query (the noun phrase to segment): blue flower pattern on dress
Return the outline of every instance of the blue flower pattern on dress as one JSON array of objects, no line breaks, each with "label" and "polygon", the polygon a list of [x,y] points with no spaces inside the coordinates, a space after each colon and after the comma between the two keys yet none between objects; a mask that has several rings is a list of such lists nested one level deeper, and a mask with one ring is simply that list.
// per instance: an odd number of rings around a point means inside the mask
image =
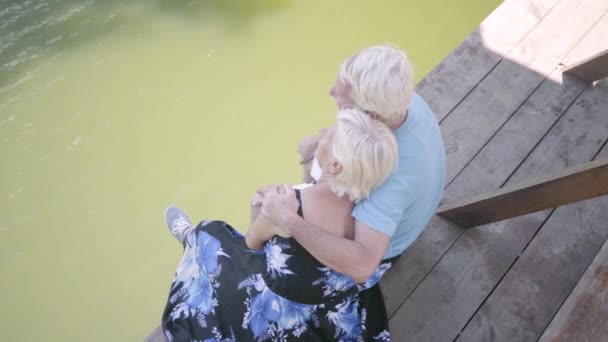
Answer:
[{"label": "blue flower pattern on dress", "polygon": [[182,260],[177,270],[174,282],[172,288],[180,287],[186,291],[179,291],[173,300],[183,296],[182,301],[173,311],[170,316],[175,319],[184,316],[200,317],[199,321],[201,325],[205,325],[204,317],[199,314],[208,315],[218,303],[214,296],[213,288],[221,285],[216,280],[222,270],[218,265],[218,255],[229,256],[222,251],[220,241],[203,231],[199,231],[195,238],[196,243],[192,243],[192,237],[188,236]]},{"label": "blue flower pattern on dress", "polygon": [[290,301],[276,294],[268,288],[260,276],[253,279],[248,279],[239,284],[239,288],[246,288],[251,295],[246,302],[247,309],[244,315],[243,324],[243,328],[249,327],[256,338],[262,337],[261,340],[271,339],[275,339],[282,335],[291,334],[298,338],[307,328],[307,323],[312,317],[316,306],[303,304]]},{"label": "blue flower pattern on dress", "polygon": [[320,267],[319,270],[323,273],[323,277],[316,280],[313,284],[322,284],[323,290],[323,295],[327,297],[332,297],[342,292],[344,292],[350,289],[357,284],[353,279],[340,273],[336,272],[331,269],[327,267]]},{"label": "blue flower pattern on dress", "polygon": [[366,282],[357,285],[360,291],[371,288],[372,287],[377,284],[384,274],[392,267],[392,263],[388,262],[384,262],[379,265],[374,272]]},{"label": "blue flower pattern on dress", "polygon": [[[264,245],[264,253],[256,253],[243,246],[243,237],[225,222],[219,221],[202,222],[185,237],[184,252],[172,285],[166,312],[163,318],[163,328],[168,341],[232,342],[237,341],[307,341],[311,335],[337,341],[364,341],[363,337],[366,327],[366,309],[360,307],[357,289],[373,286],[390,267],[390,263],[382,264],[365,284],[358,284],[352,279],[318,263],[307,271],[302,266],[301,251],[290,244],[290,239],[273,238]],[[287,279],[294,280],[305,288],[318,288],[320,304],[305,304],[291,300],[275,291],[273,286],[282,283]],[[390,334],[386,331],[374,330],[373,341],[390,341]],[[198,331],[190,335],[184,335],[184,329]],[[225,317],[233,317],[230,322],[225,321]]]},{"label": "blue flower pattern on dress", "polygon": [[275,278],[284,275],[293,275],[294,273],[287,267],[287,262],[292,256],[283,253],[283,248],[287,247],[281,244],[276,244],[276,239],[272,239],[272,243],[267,243],[264,247],[264,251],[266,255],[267,261],[267,270],[272,277]]}]

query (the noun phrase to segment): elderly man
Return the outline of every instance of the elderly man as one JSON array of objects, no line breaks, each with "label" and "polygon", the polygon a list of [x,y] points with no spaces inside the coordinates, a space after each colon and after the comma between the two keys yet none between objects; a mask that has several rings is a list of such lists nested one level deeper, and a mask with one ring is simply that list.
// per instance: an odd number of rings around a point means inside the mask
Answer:
[{"label": "elderly man", "polygon": [[290,192],[273,192],[265,196],[262,212],[274,223],[295,239],[319,261],[337,271],[349,276],[370,289],[360,292],[364,307],[371,308],[370,299],[377,302],[373,306],[381,306],[381,312],[368,313],[368,319],[378,315],[386,315],[380,291],[377,282],[381,275],[373,274],[381,262],[394,261],[409,247],[420,234],[439,205],[445,182],[445,151],[438,124],[432,111],[420,96],[413,92],[412,68],[404,51],[388,46],[376,46],[364,49],[343,62],[330,93],[339,109],[357,107],[375,119],[380,120],[393,130],[399,149],[398,167],[383,184],[366,199],[357,204],[351,214],[356,219],[354,240],[338,237],[305,221],[296,214],[296,203],[294,194]]}]

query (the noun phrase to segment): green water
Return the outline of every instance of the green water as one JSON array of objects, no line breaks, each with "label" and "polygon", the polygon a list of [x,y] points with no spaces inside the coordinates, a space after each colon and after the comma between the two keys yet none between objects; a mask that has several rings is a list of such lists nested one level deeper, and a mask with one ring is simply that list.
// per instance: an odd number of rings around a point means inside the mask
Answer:
[{"label": "green water", "polygon": [[416,69],[418,81],[488,15],[500,0],[337,1],[321,0],[112,1],[0,0],[0,153],[2,157],[0,191],[0,341],[139,341],[158,324],[172,276],[182,251],[165,227],[162,214],[166,205],[174,203],[186,209],[194,219],[223,218],[244,230],[248,213],[248,199],[258,185],[271,182],[296,182],[300,174],[295,151],[298,139],[331,122],[336,108],[327,93],[341,60],[366,45],[391,42],[407,49]]}]

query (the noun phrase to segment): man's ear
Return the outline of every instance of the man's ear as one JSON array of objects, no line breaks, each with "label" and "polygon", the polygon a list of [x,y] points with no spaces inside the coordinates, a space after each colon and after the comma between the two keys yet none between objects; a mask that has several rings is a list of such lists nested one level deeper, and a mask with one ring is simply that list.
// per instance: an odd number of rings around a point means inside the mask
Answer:
[{"label": "man's ear", "polygon": [[376,112],[370,112],[372,111],[368,112],[368,114],[372,119],[377,120],[378,120],[379,116]]},{"label": "man's ear", "polygon": [[339,162],[334,160],[331,164],[330,163],[329,170],[330,174],[335,175],[336,175],[342,172],[342,166]]}]

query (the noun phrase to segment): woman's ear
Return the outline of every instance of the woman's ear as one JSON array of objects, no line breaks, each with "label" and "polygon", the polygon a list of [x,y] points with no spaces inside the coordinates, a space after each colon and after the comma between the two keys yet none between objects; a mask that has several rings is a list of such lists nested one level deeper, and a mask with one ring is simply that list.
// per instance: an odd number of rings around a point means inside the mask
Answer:
[{"label": "woman's ear", "polygon": [[336,175],[342,172],[342,166],[339,162],[334,160],[329,166],[329,170],[330,174],[335,175]]}]

